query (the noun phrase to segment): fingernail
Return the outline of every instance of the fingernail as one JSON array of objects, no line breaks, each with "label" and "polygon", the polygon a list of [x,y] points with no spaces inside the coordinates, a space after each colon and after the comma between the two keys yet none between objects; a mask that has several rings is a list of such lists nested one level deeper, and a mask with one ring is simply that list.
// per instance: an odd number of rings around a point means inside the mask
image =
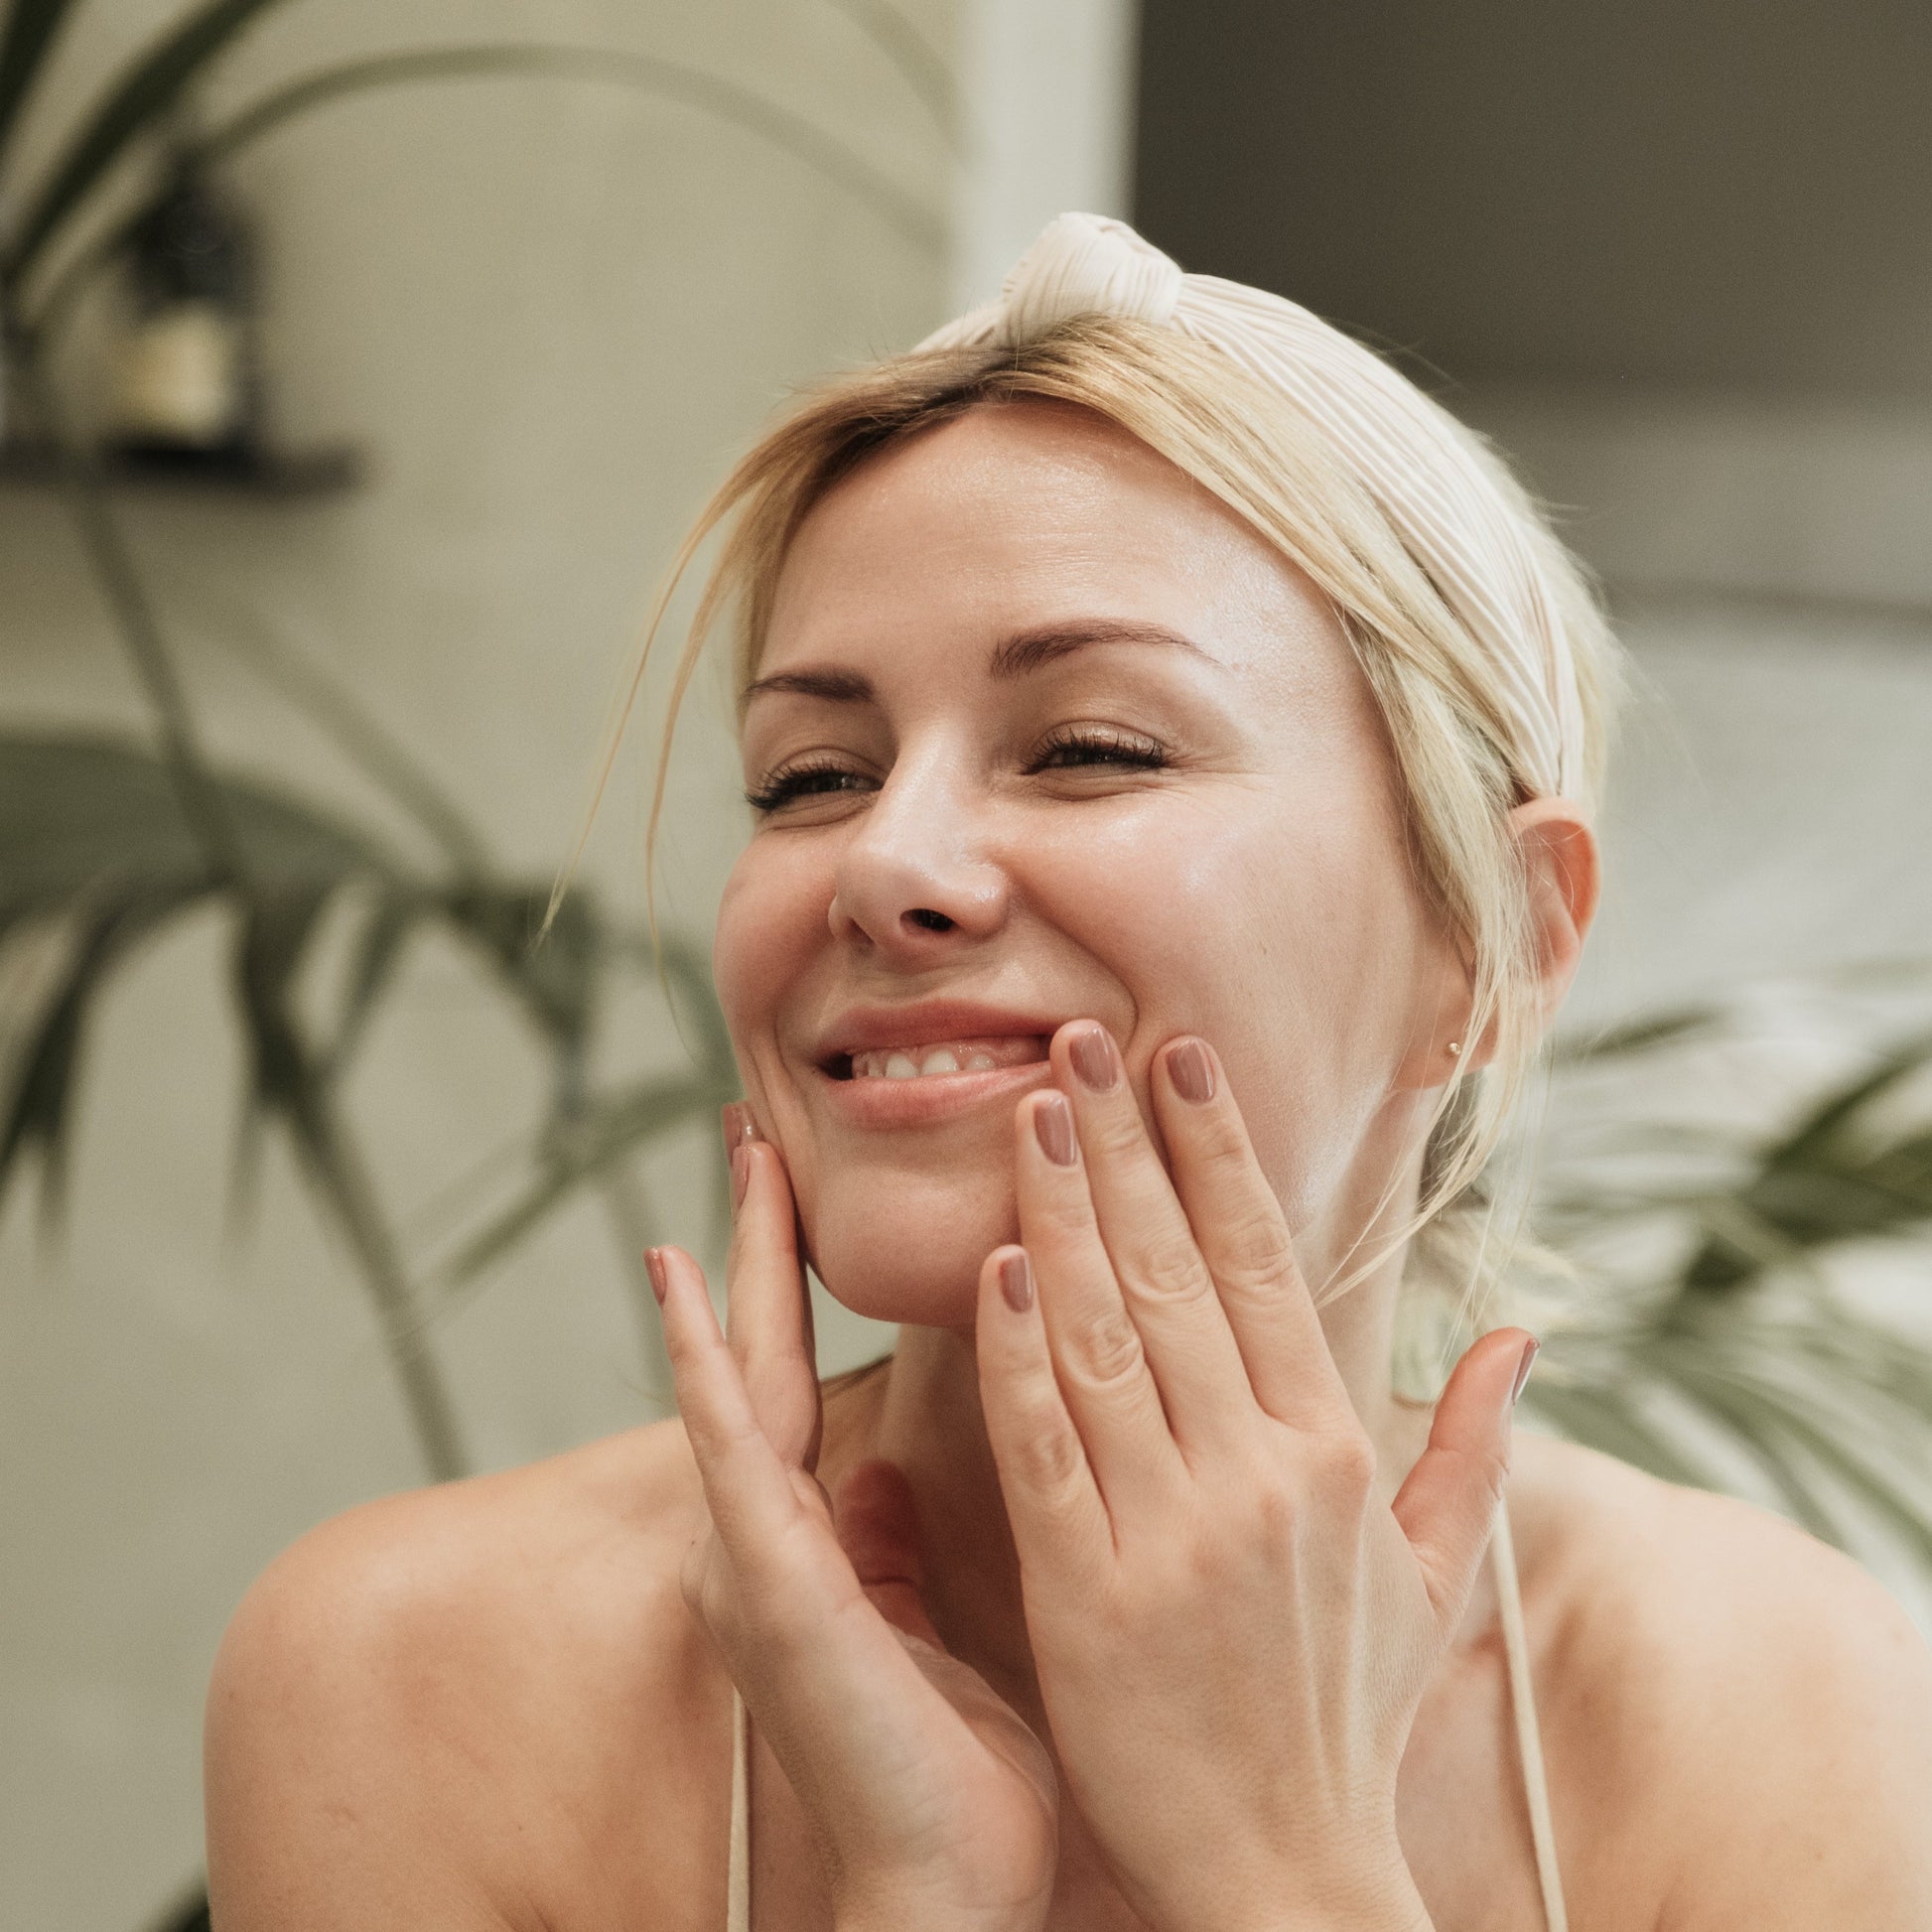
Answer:
[{"label": "fingernail", "polygon": [[1021,1250],[1005,1255],[999,1265],[999,1281],[1003,1297],[1011,1310],[1018,1313],[1025,1312],[1034,1303],[1034,1286],[1030,1261],[1025,1251]]},{"label": "fingernail", "polygon": [[759,1137],[748,1103],[740,1100],[724,1105],[722,1112],[724,1141],[728,1150],[757,1141]]},{"label": "fingernail", "polygon": [[1035,1108],[1034,1116],[1036,1138],[1041,1151],[1049,1162],[1060,1167],[1072,1167],[1076,1159],[1075,1136],[1070,1108],[1063,1095],[1056,1092],[1044,1095]]},{"label": "fingernail", "polygon": [[1512,1408],[1520,1397],[1529,1378],[1540,1347],[1539,1339],[1532,1337],[1524,1348],[1514,1380],[1511,1393]]},{"label": "fingernail", "polygon": [[743,1205],[749,1182],[751,1164],[748,1143],[740,1142],[731,1146],[730,1161],[733,1190],[733,1204],[735,1210]]},{"label": "fingernail", "polygon": [[1167,1056],[1170,1077],[1178,1095],[1189,1103],[1202,1104],[1211,1099],[1216,1091],[1212,1062],[1202,1042],[1196,1039],[1185,1039],[1171,1047]]},{"label": "fingernail", "polygon": [[661,1308],[664,1302],[667,1288],[667,1277],[663,1255],[660,1248],[652,1247],[645,1251],[645,1261],[647,1272],[656,1301]]},{"label": "fingernail", "polygon": [[1119,1061],[1111,1039],[1104,1027],[1092,1026],[1074,1034],[1069,1042],[1069,1055],[1074,1072],[1084,1086],[1093,1091],[1102,1092],[1112,1089],[1118,1076]]}]

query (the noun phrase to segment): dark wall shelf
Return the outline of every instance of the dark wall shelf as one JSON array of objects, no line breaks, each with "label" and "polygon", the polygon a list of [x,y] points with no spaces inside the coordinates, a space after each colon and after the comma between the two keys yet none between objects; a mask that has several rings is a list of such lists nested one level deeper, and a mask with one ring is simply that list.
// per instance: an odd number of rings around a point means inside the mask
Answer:
[{"label": "dark wall shelf", "polygon": [[[349,448],[326,448],[292,453],[271,453],[244,459],[178,459],[104,453],[98,458],[105,480],[117,488],[213,496],[252,497],[286,500],[322,497],[344,493],[358,486],[367,476],[363,453]],[[48,486],[61,481],[61,461],[55,450],[29,444],[0,447],[0,486]]]}]

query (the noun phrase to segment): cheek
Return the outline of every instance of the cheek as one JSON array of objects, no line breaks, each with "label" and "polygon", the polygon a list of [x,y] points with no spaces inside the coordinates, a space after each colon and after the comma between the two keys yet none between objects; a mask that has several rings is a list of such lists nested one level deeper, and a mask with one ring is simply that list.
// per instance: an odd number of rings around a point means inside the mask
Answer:
[{"label": "cheek", "polygon": [[714,936],[713,969],[715,988],[737,1054],[747,1093],[766,1130],[784,1145],[788,1088],[774,1077],[778,1069],[777,1025],[787,999],[826,946],[826,910],[832,894],[829,866],[808,852],[754,841],[738,859],[722,896]]},{"label": "cheek", "polygon": [[1305,1218],[1327,1195],[1388,1093],[1406,1052],[1434,953],[1398,827],[1374,798],[1352,799],[1326,787],[1306,805],[1249,789],[1207,802],[1173,797],[1063,848],[1053,842],[1037,849],[1032,871],[1048,918],[1119,975],[1132,1007],[1132,1057],[1144,1062],[1177,1032],[1199,1032],[1222,1055],[1264,1168],[1296,1219]]}]

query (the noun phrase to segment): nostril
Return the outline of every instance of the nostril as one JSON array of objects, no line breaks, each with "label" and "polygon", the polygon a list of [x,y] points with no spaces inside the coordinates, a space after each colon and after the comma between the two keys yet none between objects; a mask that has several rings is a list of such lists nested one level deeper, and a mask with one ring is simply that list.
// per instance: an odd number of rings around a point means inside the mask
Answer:
[{"label": "nostril", "polygon": [[937,931],[947,931],[954,927],[955,921],[946,915],[928,908],[916,908],[903,915],[907,920],[928,930]]}]

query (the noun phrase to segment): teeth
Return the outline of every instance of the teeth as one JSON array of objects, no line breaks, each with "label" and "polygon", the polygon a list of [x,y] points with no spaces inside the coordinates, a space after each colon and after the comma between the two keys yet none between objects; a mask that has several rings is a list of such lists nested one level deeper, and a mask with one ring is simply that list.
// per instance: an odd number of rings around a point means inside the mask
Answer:
[{"label": "teeth", "polygon": [[998,1070],[1001,1062],[989,1049],[961,1042],[907,1049],[875,1049],[855,1051],[851,1056],[851,1077],[858,1079],[906,1079]]}]

